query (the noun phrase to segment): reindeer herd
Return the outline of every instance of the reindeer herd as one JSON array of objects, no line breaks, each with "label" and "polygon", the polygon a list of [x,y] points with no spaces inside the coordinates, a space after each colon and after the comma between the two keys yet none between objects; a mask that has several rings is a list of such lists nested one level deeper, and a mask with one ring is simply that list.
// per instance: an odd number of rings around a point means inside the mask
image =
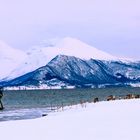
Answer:
[{"label": "reindeer herd", "polygon": [[[114,100],[127,99],[136,99],[140,98],[140,95],[139,94],[135,95],[137,94],[128,94],[122,97],[123,96],[120,96],[118,97],[114,95],[111,95],[107,96],[106,100],[109,101]],[[95,97],[97,98],[94,98],[93,102],[95,103],[99,101],[99,98]]]},{"label": "reindeer herd", "polygon": [[[124,96],[120,96],[110,95],[105,98],[106,101],[118,100],[125,99],[136,99],[140,98],[140,94],[135,95],[137,94],[128,94]],[[61,109],[63,111],[65,106],[64,106],[63,102],[61,105],[53,106],[51,103],[50,110],[60,111]],[[98,97],[95,98],[94,98],[91,100],[87,102],[91,103],[95,103],[101,101],[101,99],[100,101]],[[86,105],[87,101],[81,100],[80,99],[80,104],[82,108],[85,107],[86,107]],[[70,103],[72,104],[67,105],[71,107],[74,105],[77,105],[73,102]],[[47,116],[47,114],[42,114],[42,116]]]}]

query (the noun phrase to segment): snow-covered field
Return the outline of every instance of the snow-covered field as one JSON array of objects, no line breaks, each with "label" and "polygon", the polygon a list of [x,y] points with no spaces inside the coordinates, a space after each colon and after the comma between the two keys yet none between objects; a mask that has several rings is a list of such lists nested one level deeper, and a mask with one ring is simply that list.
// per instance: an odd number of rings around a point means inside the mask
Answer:
[{"label": "snow-covered field", "polygon": [[22,120],[18,121],[0,122],[0,136],[1,140],[140,140],[140,134],[139,136],[140,128],[140,99],[133,99],[131,100],[123,100],[107,102],[101,102],[94,104],[93,103],[89,104],[84,104],[87,106],[82,107],[79,105],[71,107],[65,107],[63,111],[52,113],[45,117],[40,118],[31,120]]}]

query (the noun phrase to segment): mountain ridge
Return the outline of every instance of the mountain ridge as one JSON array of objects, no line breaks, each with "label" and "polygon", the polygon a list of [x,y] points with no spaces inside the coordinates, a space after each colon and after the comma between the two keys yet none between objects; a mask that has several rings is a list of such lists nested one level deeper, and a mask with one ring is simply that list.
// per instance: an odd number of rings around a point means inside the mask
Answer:
[{"label": "mountain ridge", "polygon": [[51,60],[48,64],[35,70],[35,71],[31,72],[7,82],[3,83],[0,83],[0,85],[7,86],[32,86],[39,87],[43,85],[46,85],[46,87],[50,87],[59,86],[59,87],[63,86],[86,87],[92,87],[102,85],[110,85],[114,86],[119,85],[124,86],[132,84],[139,83],[140,81],[140,63],[137,64],[137,67],[132,65],[121,62],[115,61],[106,61],[90,59],[91,60],[85,60],[75,57],[63,55],[57,55],[56,57]]}]

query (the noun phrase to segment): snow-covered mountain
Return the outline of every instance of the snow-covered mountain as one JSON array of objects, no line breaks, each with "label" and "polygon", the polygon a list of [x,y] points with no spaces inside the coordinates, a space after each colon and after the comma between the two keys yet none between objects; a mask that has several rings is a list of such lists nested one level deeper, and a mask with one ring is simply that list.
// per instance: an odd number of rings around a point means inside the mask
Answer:
[{"label": "snow-covered mountain", "polygon": [[61,87],[68,86],[77,87],[108,85],[125,85],[136,84],[140,83],[140,62],[126,61],[123,60],[104,52],[84,43],[79,40],[71,38],[65,38],[63,39],[50,41],[34,47],[29,50],[25,53],[21,51],[14,49],[3,43],[0,44],[1,49],[0,53],[1,53],[0,59],[3,68],[1,69],[2,73],[0,78],[4,79],[0,82],[0,86],[42,86],[52,87],[57,86]]},{"label": "snow-covered mountain", "polygon": [[11,79],[16,78],[14,77],[20,76],[28,72],[30,72],[42,66],[44,66],[49,62],[55,57],[58,55],[62,55],[73,56],[86,60],[90,59],[107,60],[118,60],[118,58],[111,55],[107,53],[97,49],[96,48],[86,44],[77,39],[67,37],[65,38],[48,41],[44,43],[39,46],[35,46],[30,49],[27,53],[27,57],[24,62],[19,65],[16,69],[12,71],[8,77]]},{"label": "snow-covered mountain", "polygon": [[140,83],[140,64],[139,62],[135,63],[129,62],[131,63],[126,63],[119,61],[96,60],[95,59],[85,60],[76,57],[63,55],[59,55],[54,58],[45,66],[41,67],[38,69],[32,72],[26,74],[10,81],[6,82],[0,83],[0,85],[7,86],[35,86],[39,87],[40,86],[45,85],[48,87],[60,86],[58,87],[65,86],[86,87],[98,86],[103,85],[110,85],[114,86],[119,85],[123,86]]},{"label": "snow-covered mountain", "polygon": [[1,64],[0,71],[0,80],[1,80],[9,75],[11,72],[12,71],[16,68],[17,68],[20,63],[25,59],[26,55],[25,53],[17,49],[15,49],[9,46],[5,43],[2,41],[0,41],[0,66]]}]

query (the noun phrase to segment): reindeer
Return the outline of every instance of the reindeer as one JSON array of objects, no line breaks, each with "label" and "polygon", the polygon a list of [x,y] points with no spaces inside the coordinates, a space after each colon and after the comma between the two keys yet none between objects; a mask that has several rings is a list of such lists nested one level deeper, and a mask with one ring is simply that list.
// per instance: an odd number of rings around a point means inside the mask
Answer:
[{"label": "reindeer", "polygon": [[114,95],[111,95],[107,97],[107,101],[114,100],[116,99]]},{"label": "reindeer", "polygon": [[140,98],[140,95],[135,95],[136,100],[137,99]]},{"label": "reindeer", "polygon": [[99,102],[99,98],[95,97],[97,98],[94,98],[93,102],[95,102],[93,103]]},{"label": "reindeer", "polygon": [[125,96],[124,99],[134,99],[135,97],[135,95],[133,94],[129,94]]}]

